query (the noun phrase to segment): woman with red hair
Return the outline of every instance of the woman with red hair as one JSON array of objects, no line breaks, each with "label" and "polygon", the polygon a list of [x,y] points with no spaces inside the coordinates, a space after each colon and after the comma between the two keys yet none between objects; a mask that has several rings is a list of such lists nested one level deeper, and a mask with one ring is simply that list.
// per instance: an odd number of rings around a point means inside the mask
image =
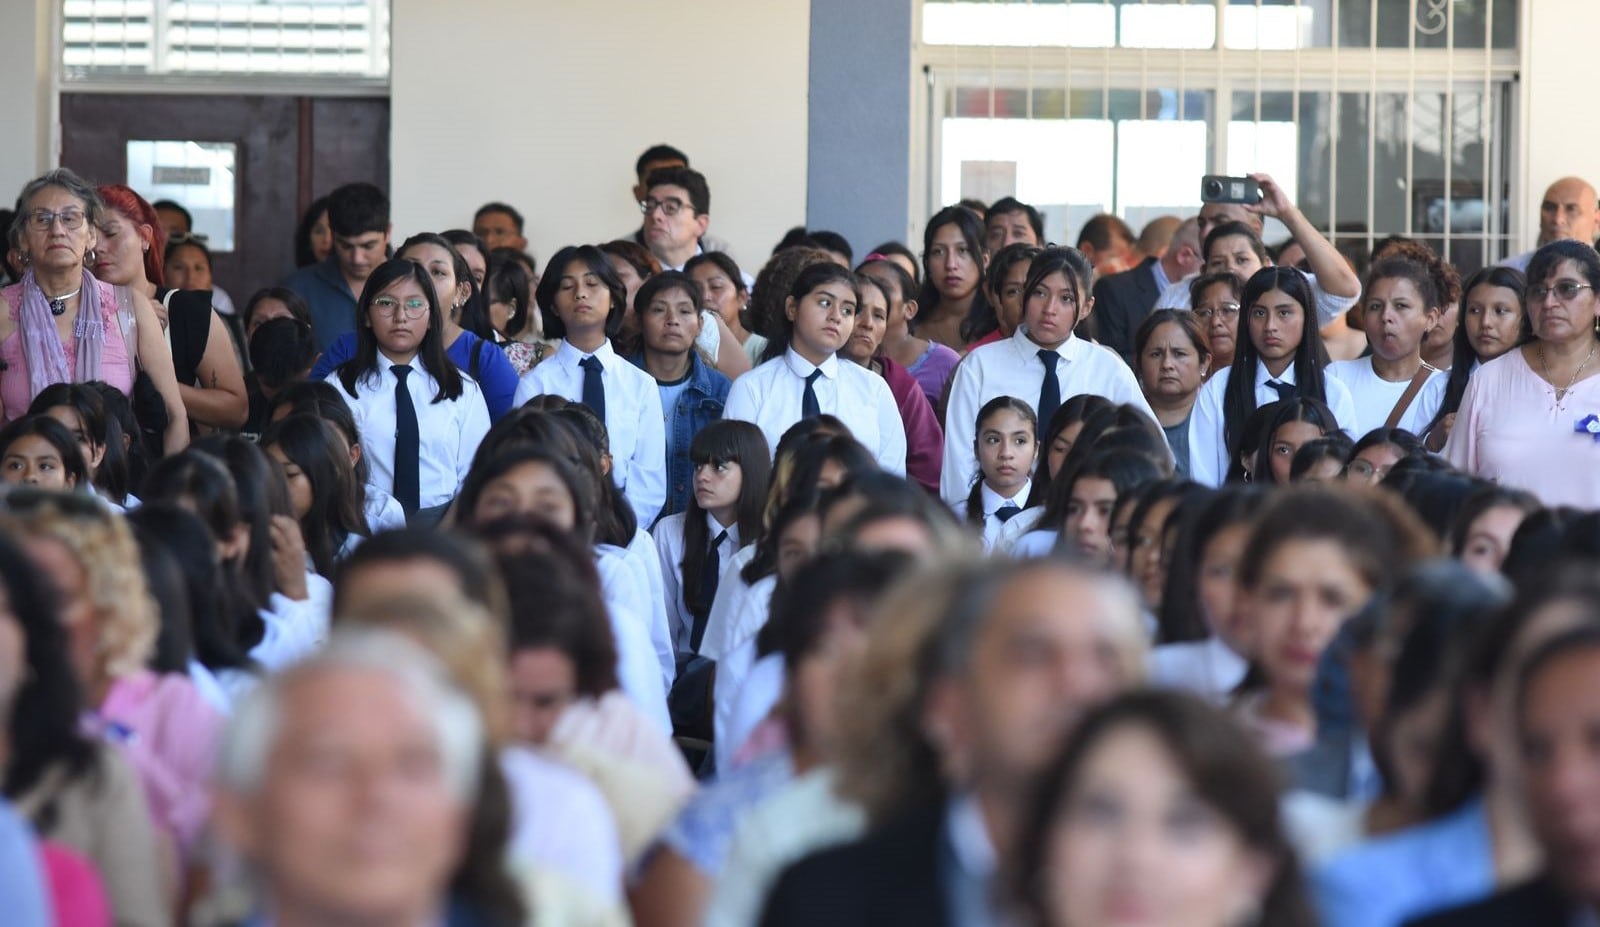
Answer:
[{"label": "woman with red hair", "polygon": [[125,185],[103,185],[97,190],[106,208],[99,224],[99,245],[92,271],[99,280],[126,287],[151,297],[170,346],[181,399],[191,422],[220,429],[236,429],[244,423],[249,408],[241,364],[225,324],[213,307],[209,290],[181,290],[165,288],[163,260],[167,236],[151,204]]}]

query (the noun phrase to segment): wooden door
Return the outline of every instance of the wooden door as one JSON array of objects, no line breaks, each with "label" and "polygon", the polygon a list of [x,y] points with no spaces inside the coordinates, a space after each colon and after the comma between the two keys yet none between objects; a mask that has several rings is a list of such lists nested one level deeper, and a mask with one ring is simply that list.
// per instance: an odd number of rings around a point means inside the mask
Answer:
[{"label": "wooden door", "polygon": [[128,183],[128,142],[136,140],[185,141],[232,144],[235,152],[231,251],[213,249],[214,281],[232,295],[239,307],[256,289],[274,284],[294,268],[293,233],[305,207],[340,184],[360,180],[388,188],[389,105],[385,98],[68,93],[62,95],[62,163],[96,183]]}]

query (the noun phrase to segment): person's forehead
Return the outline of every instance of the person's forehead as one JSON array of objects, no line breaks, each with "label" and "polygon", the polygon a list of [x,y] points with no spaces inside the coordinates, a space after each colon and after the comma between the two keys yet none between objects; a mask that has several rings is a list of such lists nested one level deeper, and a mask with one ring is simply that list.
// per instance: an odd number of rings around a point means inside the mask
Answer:
[{"label": "person's forehead", "polygon": [[680,185],[667,183],[653,185],[649,189],[649,194],[657,199],[676,198],[687,203],[690,198],[688,191]]},{"label": "person's forehead", "polygon": [[[412,735],[428,723],[405,686],[394,674],[378,668],[343,666],[307,670],[285,681],[281,697],[281,730],[278,746],[292,744],[296,738],[311,736],[326,730],[358,730],[366,733],[365,740],[399,739]],[[370,724],[375,711],[386,721],[381,725]]]},{"label": "person's forehead", "polygon": [[1007,581],[997,595],[989,611],[987,627],[1000,634],[1013,634],[1024,630],[1045,628],[1093,630],[1099,627],[1099,617],[1106,609],[1107,604],[1091,580],[1056,568],[1045,567],[1026,571]]}]

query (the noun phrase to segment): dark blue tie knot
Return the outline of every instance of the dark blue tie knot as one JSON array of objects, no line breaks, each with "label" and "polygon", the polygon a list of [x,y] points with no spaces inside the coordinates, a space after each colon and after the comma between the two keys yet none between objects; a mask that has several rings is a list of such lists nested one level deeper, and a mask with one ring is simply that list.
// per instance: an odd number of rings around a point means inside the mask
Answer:
[{"label": "dark blue tie knot", "polygon": [[1276,379],[1268,380],[1267,385],[1277,393],[1279,401],[1288,401],[1296,398],[1298,392],[1296,384],[1287,383]]},{"label": "dark blue tie knot", "polygon": [[391,370],[394,374],[401,382],[405,382],[408,376],[414,369],[406,364],[396,364],[391,366]]},{"label": "dark blue tie knot", "polygon": [[820,368],[816,368],[805,378],[808,384],[812,384],[823,375],[823,371]]},{"label": "dark blue tie knot", "polygon": [[994,513],[1001,523],[1007,522],[1013,517],[1021,512],[1021,508],[1013,502],[1008,501]]},{"label": "dark blue tie knot", "polygon": [[1060,355],[1055,351],[1047,349],[1039,349],[1037,354],[1047,371],[1054,372],[1060,359]]},{"label": "dark blue tie knot", "polygon": [[597,357],[590,355],[582,358],[579,363],[579,366],[587,371],[603,371],[603,365]]}]

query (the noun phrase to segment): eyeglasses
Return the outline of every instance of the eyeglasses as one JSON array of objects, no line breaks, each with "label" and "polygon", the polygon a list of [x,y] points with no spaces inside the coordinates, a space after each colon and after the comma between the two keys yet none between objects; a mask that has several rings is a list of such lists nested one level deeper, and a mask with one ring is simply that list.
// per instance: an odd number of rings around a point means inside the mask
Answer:
[{"label": "eyeglasses", "polygon": [[676,198],[661,200],[647,198],[638,202],[643,215],[648,216],[652,210],[659,208],[664,215],[668,217],[676,216],[679,212],[690,204]]},{"label": "eyeglasses", "polygon": [[414,297],[401,301],[393,297],[385,296],[379,296],[372,301],[371,307],[379,313],[392,318],[401,314],[405,319],[414,321],[423,317],[428,313],[429,304],[425,299]]},{"label": "eyeglasses", "polygon": [[82,228],[86,220],[86,213],[80,208],[70,207],[59,212],[41,209],[35,211],[28,215],[28,226],[35,231],[49,231],[58,219],[65,230],[72,231]]},{"label": "eyeglasses", "polygon": [[1530,301],[1536,303],[1542,303],[1550,293],[1554,292],[1561,302],[1568,302],[1574,299],[1582,290],[1594,288],[1590,285],[1568,281],[1560,281],[1553,287],[1541,285],[1530,286],[1527,290],[1527,295]]},{"label": "eyeglasses", "polygon": [[1198,308],[1193,310],[1195,317],[1203,321],[1211,321],[1218,312],[1225,318],[1236,318],[1240,313],[1242,306],[1238,303],[1226,302],[1218,305],[1215,309],[1207,308]]},{"label": "eyeglasses", "polygon": [[1350,462],[1346,467],[1346,476],[1371,481],[1380,481],[1386,477],[1390,471],[1391,467],[1376,467],[1368,461],[1363,459],[1358,459]]}]

